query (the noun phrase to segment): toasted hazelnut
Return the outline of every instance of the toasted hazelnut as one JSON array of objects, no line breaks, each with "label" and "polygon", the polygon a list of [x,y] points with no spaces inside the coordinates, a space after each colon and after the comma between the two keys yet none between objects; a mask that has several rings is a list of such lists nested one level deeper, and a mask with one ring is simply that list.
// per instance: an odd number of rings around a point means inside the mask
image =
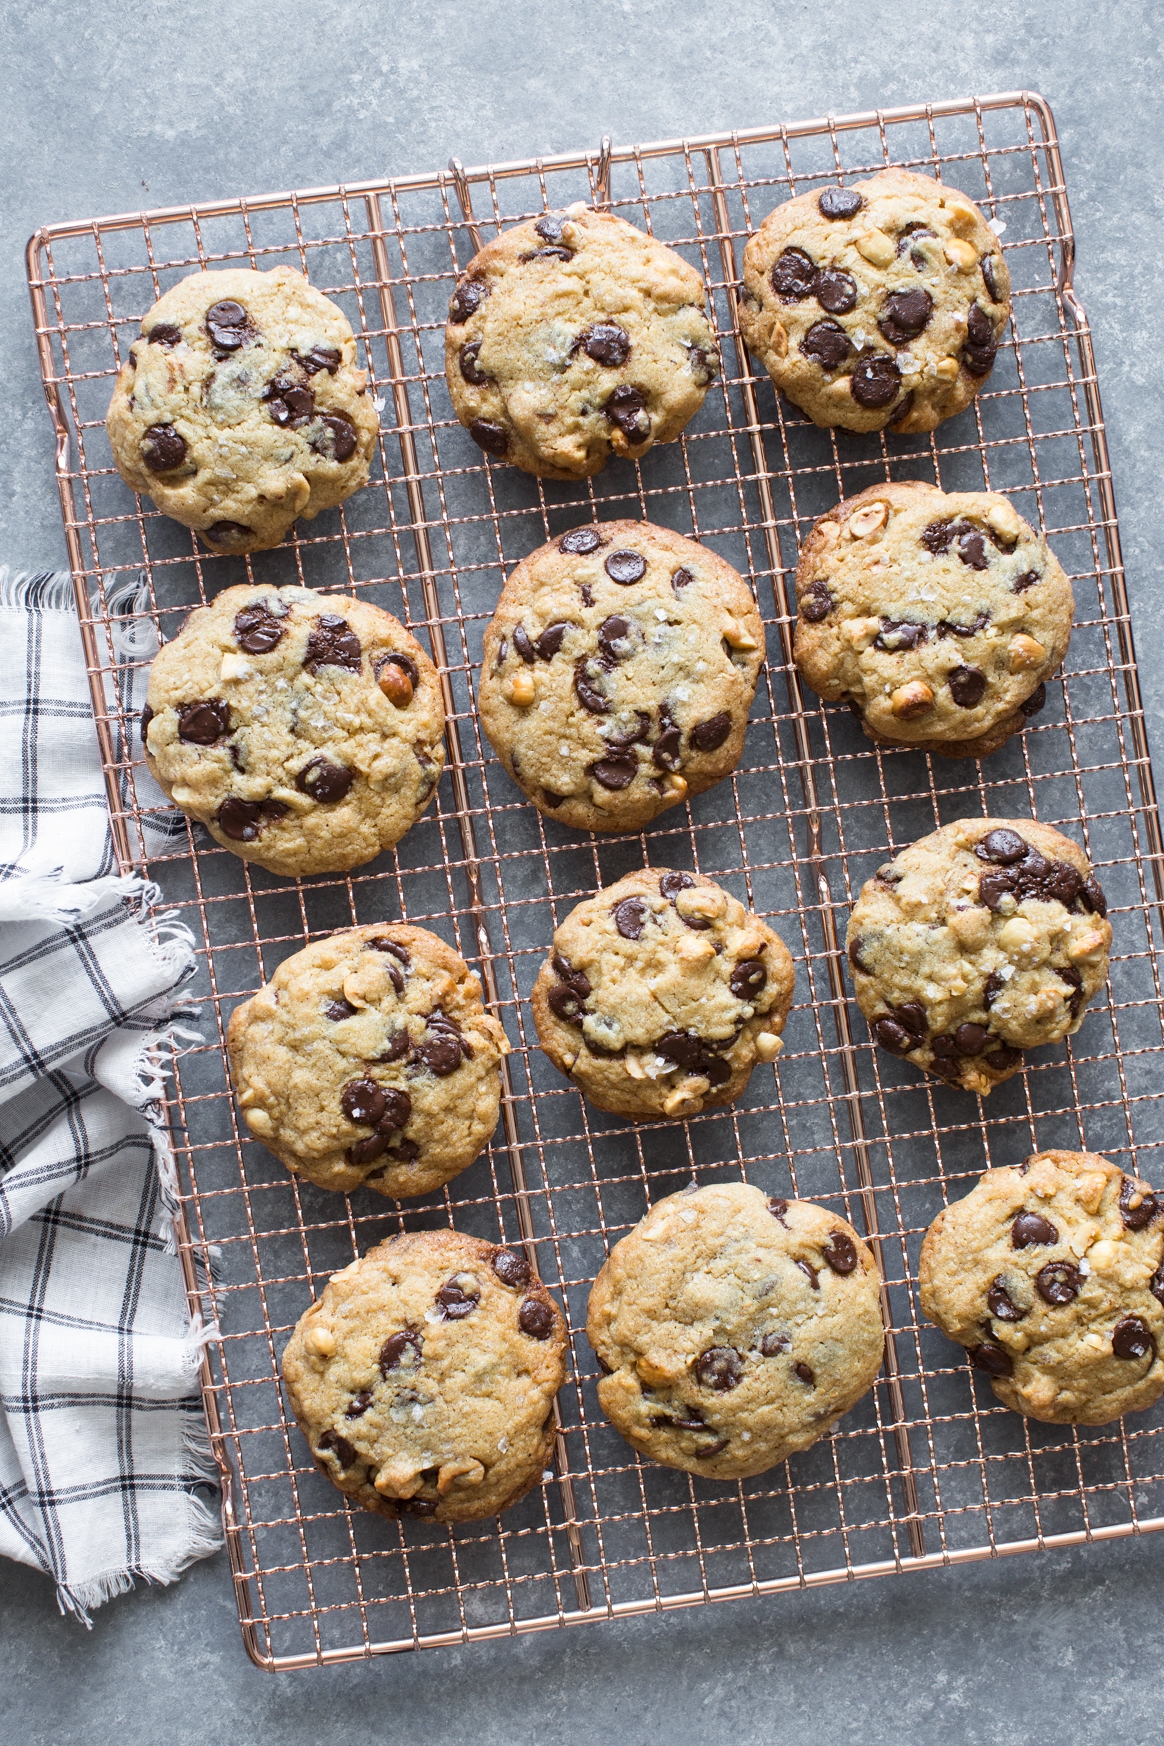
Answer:
[{"label": "toasted hazelnut", "polygon": [[1016,915],[1004,923],[998,934],[998,944],[1009,956],[1030,959],[1036,947],[1036,934],[1031,922],[1024,917]]},{"label": "toasted hazelnut", "polygon": [[676,907],[680,916],[689,916],[715,920],[722,916],[726,907],[725,895],[715,887],[695,887],[682,890],[676,896]]},{"label": "toasted hazelnut", "polygon": [[985,518],[987,525],[1006,540],[1018,540],[1022,531],[1022,521],[1014,509],[1007,501],[991,504],[986,513]]},{"label": "toasted hazelnut", "polygon": [[664,1112],[669,1116],[684,1116],[698,1113],[702,1108],[703,1095],[707,1087],[708,1081],[701,1079],[696,1080],[688,1079],[681,1082],[664,1100]]},{"label": "toasted hazelnut", "polygon": [[255,669],[244,655],[228,652],[223,655],[220,670],[221,679],[227,682],[244,680],[254,675]]},{"label": "toasted hazelnut", "polygon": [[637,1081],[645,1080],[646,1074],[641,1058],[637,1055],[628,1052],[623,1058],[624,1069],[628,1076]]},{"label": "toasted hazelnut", "polygon": [[251,1108],[244,1111],[244,1119],[250,1131],[261,1137],[266,1137],[272,1134],[274,1130],[274,1124],[270,1115],[266,1110],[259,1108]]},{"label": "toasted hazelnut", "polygon": [[259,1095],[252,1087],[248,1087],[238,1096],[238,1101],[240,1106],[244,1111],[251,1107],[259,1101]]},{"label": "toasted hazelnut", "polygon": [[1117,1243],[1110,1239],[1103,1239],[1094,1243],[1087,1252],[1087,1259],[1093,1270],[1102,1273],[1115,1268],[1121,1257]]},{"label": "toasted hazelnut", "polygon": [[961,232],[972,233],[977,223],[977,214],[974,207],[963,198],[946,196],[941,203],[953,228]]},{"label": "toasted hazelnut", "polygon": [[1089,928],[1084,932],[1074,935],[1067,945],[1067,954],[1073,961],[1101,955],[1106,949],[1106,936],[1095,929]]},{"label": "toasted hazelnut", "polygon": [[961,272],[967,272],[977,265],[978,255],[973,245],[960,239],[953,239],[945,244],[944,251],[947,260]]},{"label": "toasted hazelnut", "polygon": [[770,341],[770,348],[776,357],[781,358],[786,356],[788,348],[788,339],[787,332],[781,323],[773,320]]},{"label": "toasted hazelnut", "polygon": [[872,264],[879,267],[886,267],[895,259],[896,249],[894,242],[882,231],[874,227],[858,234],[855,240],[855,245],[859,253]]},{"label": "toasted hazelnut", "polygon": [[1009,669],[1012,674],[1036,668],[1045,660],[1046,651],[1043,645],[1027,634],[1019,634],[1012,638],[1009,647]]},{"label": "toasted hazelnut", "polygon": [[848,619],[842,622],[841,634],[854,650],[862,650],[870,645],[881,631],[880,619],[870,617]]},{"label": "toasted hazelnut", "polygon": [[762,1031],[755,1036],[755,1049],[758,1059],[764,1062],[772,1062],[782,1050],[784,1045],[782,1039],[772,1032]]},{"label": "toasted hazelnut", "polygon": [[743,651],[755,650],[758,646],[754,637],[734,619],[729,619],[723,629],[723,637],[731,647]]},{"label": "toasted hazelnut", "polygon": [[502,689],[504,698],[517,708],[528,708],[535,702],[536,688],[533,676],[525,672],[518,672],[504,683]]},{"label": "toasted hazelnut", "polygon": [[958,360],[954,358],[949,357],[939,360],[935,367],[935,373],[938,378],[945,381],[951,381],[957,378],[960,368]]},{"label": "toasted hazelnut", "polygon": [[922,681],[912,681],[892,691],[890,702],[892,713],[900,719],[908,720],[922,716],[930,710],[934,701],[934,696],[930,687]]},{"label": "toasted hazelnut", "polygon": [[818,538],[822,540],[826,546],[830,547],[836,544],[840,537],[840,525],[834,520],[826,518],[819,522],[814,530]]},{"label": "toasted hazelnut", "polygon": [[827,386],[826,392],[837,400],[850,398],[851,394],[851,378],[847,376],[841,376]]},{"label": "toasted hazelnut", "polygon": [[[1085,1211],[1093,1215],[1098,1212],[1106,1184],[1106,1177],[1097,1171],[1081,1175],[1074,1181],[1074,1191]],[[1135,1204],[1140,1204],[1138,1195]]]},{"label": "toasted hazelnut", "polygon": [[307,1331],[304,1337],[304,1343],[307,1350],[321,1357],[329,1357],[336,1352],[336,1340],[334,1334],[328,1327],[316,1326]]},{"label": "toasted hazelnut", "polygon": [[398,709],[403,709],[411,702],[414,692],[412,681],[407,672],[396,662],[388,661],[381,667],[378,677],[378,685],[384,696]]},{"label": "toasted hazelnut", "polygon": [[483,1481],[485,1474],[484,1465],[478,1460],[471,1458],[465,1458],[460,1460],[443,1463],[439,1469],[437,1484],[438,1493],[443,1497],[455,1482],[459,1481],[466,1486],[479,1486]]},{"label": "toasted hazelnut", "polygon": [[665,791],[675,800],[682,800],[688,792],[688,784],[685,778],[676,773],[669,773],[665,779],[664,784]]},{"label": "toasted hazelnut", "polygon": [[963,910],[956,910],[947,915],[947,924],[962,950],[974,952],[984,948],[991,936],[992,920],[990,911],[984,905],[975,905]]},{"label": "toasted hazelnut", "polygon": [[884,502],[873,502],[863,506],[848,517],[847,528],[851,538],[862,538],[876,531],[886,523],[888,516],[888,505]]},{"label": "toasted hazelnut", "polygon": [[[642,1355],[637,1361],[635,1367],[639,1379],[650,1387],[666,1387],[674,1378],[672,1368],[647,1355]],[[644,1238],[652,1237],[656,1230],[649,1229],[641,1233]],[[659,1235],[666,1234],[660,1230]]]}]

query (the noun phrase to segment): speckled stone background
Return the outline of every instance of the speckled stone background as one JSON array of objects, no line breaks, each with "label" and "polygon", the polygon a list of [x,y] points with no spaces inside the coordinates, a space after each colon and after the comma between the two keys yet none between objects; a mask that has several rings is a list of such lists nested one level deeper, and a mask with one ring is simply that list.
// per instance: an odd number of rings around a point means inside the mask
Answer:
[{"label": "speckled stone background", "polygon": [[[23,243],[40,222],[252,192],[432,169],[455,153],[468,163],[564,150],[599,138],[652,139],[1024,87],[1042,90],[1056,112],[1079,243],[1077,285],[1093,322],[1146,698],[1153,726],[1164,695],[1157,553],[1164,533],[1156,444],[1164,416],[1160,336],[1164,154],[1162,8],[1139,0],[998,0],[991,4],[855,0],[592,0],[310,0],[37,1],[5,8],[0,38],[0,350],[5,385],[0,451],[4,511],[0,561],[24,568],[64,564],[49,427],[39,385],[23,272]],[[0,1707],[5,1737],[20,1746],[236,1746],[398,1740],[412,1746],[573,1746],[619,1738],[745,1746],[860,1740],[862,1745],[1159,1742],[1164,1644],[1158,1626],[1164,1537],[608,1625],[274,1678],[252,1668],[242,1650],[225,1556],[197,1565],[171,1590],[140,1591],[99,1611],[91,1634],[61,1617],[43,1576],[0,1562]]]}]

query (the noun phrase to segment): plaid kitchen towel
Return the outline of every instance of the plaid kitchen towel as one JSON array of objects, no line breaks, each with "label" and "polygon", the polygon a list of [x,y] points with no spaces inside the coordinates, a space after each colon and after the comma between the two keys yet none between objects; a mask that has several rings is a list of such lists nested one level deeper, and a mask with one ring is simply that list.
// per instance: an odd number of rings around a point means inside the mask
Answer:
[{"label": "plaid kitchen towel", "polygon": [[[159,1113],[163,1055],[181,1038],[182,988],[194,969],[189,931],[155,914],[156,888],[117,874],[71,580],[67,573],[13,577],[0,568],[0,629],[8,655],[0,668],[0,1553],[40,1568],[54,1579],[61,1608],[88,1623],[88,1610],[143,1579],[166,1582],[220,1545],[219,1523],[200,1495],[214,1476],[195,1376],[206,1331],[191,1323],[173,1240],[174,1164]],[[135,718],[145,697],[142,634],[127,622],[117,652],[127,714]],[[147,829],[163,840],[175,827],[164,810]]]}]

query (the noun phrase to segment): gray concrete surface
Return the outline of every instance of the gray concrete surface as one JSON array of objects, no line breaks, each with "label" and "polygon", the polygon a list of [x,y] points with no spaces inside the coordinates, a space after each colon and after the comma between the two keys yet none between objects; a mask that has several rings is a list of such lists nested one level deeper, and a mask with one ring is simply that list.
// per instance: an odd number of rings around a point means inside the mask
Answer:
[{"label": "gray concrete surface", "polygon": [[[613,0],[582,6],[523,0],[251,0],[251,4],[45,0],[4,13],[0,59],[0,347],[6,387],[0,446],[5,508],[0,562],[37,567],[64,562],[49,436],[29,326],[21,251],[38,222],[271,188],[287,188],[431,168],[457,152],[467,163],[569,148],[611,132],[617,140],[646,139],[1025,86],[1044,91],[1056,109],[1079,240],[1078,286],[1094,323],[1147,703],[1154,719],[1164,693],[1157,651],[1164,624],[1155,557],[1163,527],[1155,440],[1164,410],[1158,349],[1164,137],[1159,122],[1162,9],[1136,0],[917,4],[912,0],[737,0],[727,8],[680,0]],[[303,1743],[334,1739],[512,1746],[605,1741],[616,1735],[743,1746],[823,1741],[980,1743],[1158,1741],[1162,1649],[1156,1624],[1163,1541],[1146,1540],[545,1636],[487,1647],[274,1678],[252,1669],[241,1648],[225,1559],[195,1567],[173,1590],[139,1592],[100,1611],[91,1635],[58,1616],[49,1585],[32,1571],[0,1565],[0,1710],[7,1738],[24,1746]]]}]

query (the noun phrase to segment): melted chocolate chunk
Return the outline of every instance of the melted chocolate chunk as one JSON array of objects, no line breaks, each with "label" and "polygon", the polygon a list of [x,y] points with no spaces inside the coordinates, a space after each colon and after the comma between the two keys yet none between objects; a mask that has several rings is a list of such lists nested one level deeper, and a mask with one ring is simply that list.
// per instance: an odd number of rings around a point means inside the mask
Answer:
[{"label": "melted chocolate chunk", "polygon": [[474,386],[482,386],[488,384],[492,379],[488,374],[480,369],[477,362],[483,341],[479,339],[462,346],[459,355],[459,367],[462,378],[467,383]]},{"label": "melted chocolate chunk", "polygon": [[323,756],[317,756],[308,762],[296,776],[296,788],[321,804],[334,804],[344,799],[351,787],[354,779],[354,771],[345,766],[336,765]]},{"label": "melted chocolate chunk", "polygon": [[358,637],[343,617],[332,614],[319,614],[308,639],[303,661],[304,669],[314,674],[328,665],[359,672],[362,661],[362,649]]},{"label": "melted chocolate chunk", "polygon": [[814,294],[818,270],[815,264],[804,251],[794,247],[784,249],[771,269],[770,282],[773,290],[783,302],[800,302]]},{"label": "melted chocolate chunk", "polygon": [[587,555],[597,550],[604,543],[596,529],[591,527],[572,530],[563,537],[558,546],[559,553],[573,555]]},{"label": "melted chocolate chunk", "polygon": [[209,747],[230,732],[231,721],[229,705],[224,700],[208,699],[179,704],[177,708],[179,738],[185,742]]},{"label": "melted chocolate chunk", "polygon": [[346,462],[357,451],[358,439],[355,426],[347,416],[339,413],[332,413],[321,417],[319,430],[310,440],[311,449],[323,458],[340,463]]},{"label": "melted chocolate chunk", "polygon": [[854,1272],[858,1264],[858,1254],[855,1244],[847,1233],[838,1229],[834,1229],[822,1249],[824,1259],[832,1271],[842,1276],[846,1276]]},{"label": "melted chocolate chunk", "polygon": [[1031,696],[1019,705],[1020,710],[1024,717],[1031,718],[1042,710],[1046,704],[1047,696],[1045,683],[1041,683],[1031,695]]},{"label": "melted chocolate chunk", "polygon": [[865,943],[864,937],[857,935],[848,943],[848,955],[850,963],[854,970],[867,974],[872,974],[871,968],[865,961],[862,955],[862,949]]},{"label": "melted chocolate chunk", "polygon": [[819,210],[826,219],[833,220],[848,219],[854,217],[863,207],[865,203],[863,196],[853,190],[839,187],[830,187],[821,191],[817,201]]},{"label": "melted chocolate chunk", "polygon": [[412,1368],[419,1364],[422,1358],[422,1334],[412,1329],[406,1329],[389,1336],[382,1345],[378,1362],[382,1375],[386,1378],[389,1371],[405,1364]]},{"label": "melted chocolate chunk", "polygon": [[269,414],[274,422],[281,427],[297,428],[310,421],[314,414],[315,391],[297,383],[294,378],[278,375],[269,383],[263,395]]},{"label": "melted chocolate chunk", "polygon": [[995,257],[989,253],[981,259],[981,271],[985,287],[992,301],[999,304],[1002,300],[999,293],[998,280],[995,267]]},{"label": "melted chocolate chunk", "polygon": [[975,850],[977,857],[999,865],[1008,865],[1020,860],[1030,852],[1030,847],[1026,840],[1015,831],[1006,828],[992,829],[980,840]]},{"label": "melted chocolate chunk", "polygon": [[760,1352],[763,1357],[770,1358],[781,1354],[790,1349],[791,1339],[789,1335],[772,1331],[765,1334],[760,1341]]},{"label": "melted chocolate chunk", "polygon": [[399,1059],[408,1054],[410,1047],[410,1039],[407,1030],[400,1030],[390,1036],[385,1050],[375,1058],[376,1062],[382,1064],[387,1064]]},{"label": "melted chocolate chunk", "polygon": [[183,341],[183,335],[181,330],[178,326],[166,323],[157,323],[148,334],[142,333],[141,337],[145,338],[149,344],[155,344],[171,350]]},{"label": "melted chocolate chunk", "polygon": [[252,538],[252,531],[248,526],[227,520],[220,520],[201,531],[205,539],[213,544],[231,547],[240,545]]},{"label": "melted chocolate chunk", "polygon": [[967,315],[967,327],[969,342],[976,347],[985,347],[994,343],[994,329],[991,319],[978,303],[973,302]]},{"label": "melted chocolate chunk", "polygon": [[696,724],[690,729],[688,737],[690,745],[698,752],[709,753],[718,749],[728,738],[732,729],[732,718],[729,712],[723,712]]},{"label": "melted chocolate chunk", "polygon": [[986,1063],[993,1071],[1004,1072],[1021,1065],[1023,1058],[1022,1051],[1008,1044],[1002,1044],[999,1048],[990,1053],[986,1058]]},{"label": "melted chocolate chunk", "polygon": [[662,874],[659,883],[660,894],[674,905],[680,891],[693,888],[695,884],[694,878],[686,872],[678,870],[671,870]]},{"label": "melted chocolate chunk", "polygon": [[624,329],[612,323],[597,323],[579,333],[571,349],[572,353],[581,350],[594,361],[605,367],[618,368],[626,362],[631,350],[631,339]]},{"label": "melted chocolate chunk", "polygon": [[895,399],[901,386],[901,374],[895,361],[889,354],[870,352],[860,357],[850,379],[852,397],[860,405],[869,409],[876,409],[887,405]]},{"label": "melted chocolate chunk", "polygon": [[768,1201],[768,1210],[786,1229],[790,1229],[784,1216],[790,1206],[788,1200],[777,1197],[770,1197]]},{"label": "melted chocolate chunk", "polygon": [[245,608],[236,615],[233,625],[234,640],[245,653],[264,654],[274,649],[284,636],[286,627],[282,621],[287,615],[285,610],[280,614],[276,614],[267,601],[261,600]]},{"label": "melted chocolate chunk", "polygon": [[819,1279],[817,1269],[806,1260],[799,1259],[795,1261],[796,1267],[804,1274],[808,1281],[812,1290],[819,1291]]},{"label": "melted chocolate chunk", "polygon": [[895,1018],[884,1016],[876,1019],[871,1026],[871,1033],[875,1042],[881,1047],[894,1054],[905,1055],[918,1046],[918,1040]]},{"label": "melted chocolate chunk", "polygon": [[815,1387],[815,1375],[808,1363],[798,1362],[793,1366],[794,1372],[800,1381],[809,1387]]},{"label": "melted chocolate chunk", "polygon": [[571,627],[568,622],[558,621],[545,628],[537,640],[536,647],[537,657],[549,663],[560,650],[565,634]]},{"label": "melted chocolate chunk", "polygon": [[915,648],[928,641],[929,628],[926,624],[907,621],[893,621],[882,618],[880,631],[874,641],[874,647],[887,652],[896,652]]},{"label": "melted chocolate chunk", "polygon": [[610,791],[619,791],[629,786],[636,776],[638,769],[637,759],[629,753],[608,756],[586,766],[587,773],[604,788]]},{"label": "melted chocolate chunk", "polygon": [[501,425],[493,421],[479,419],[473,421],[468,428],[470,436],[485,452],[497,458],[502,458],[507,454],[509,447],[509,432]]},{"label": "melted chocolate chunk", "polygon": [[534,646],[525,629],[523,624],[519,623],[513,630],[512,639],[514,648],[522,660],[529,665],[534,665],[536,661],[536,654]]},{"label": "melted chocolate chunk", "polygon": [[311,376],[325,370],[332,377],[338,372],[342,359],[342,354],[339,349],[317,344],[305,354],[300,354],[292,349],[291,355],[304,371]]},{"label": "melted chocolate chunk", "polygon": [[672,574],[671,583],[673,591],[677,593],[685,587],[691,584],[694,580],[692,573],[686,567],[681,567]]},{"label": "melted chocolate chunk", "polygon": [[271,798],[257,803],[234,796],[228,796],[220,805],[216,814],[216,821],[224,834],[232,840],[250,842],[257,839],[265,825],[287,814],[289,808],[284,804]]},{"label": "melted chocolate chunk", "polygon": [[1059,1233],[1056,1227],[1042,1215],[1034,1212],[1024,1211],[1016,1216],[1011,1225],[1011,1245],[1017,1250],[1033,1246],[1050,1246],[1059,1242]]},{"label": "melted chocolate chunk", "polygon": [[731,1347],[711,1347],[704,1350],[695,1361],[693,1368],[695,1376],[701,1386],[717,1392],[725,1392],[734,1389],[743,1378],[744,1362],[739,1352]]},{"label": "melted chocolate chunk", "polygon": [[376,1127],[384,1113],[386,1105],[385,1093],[377,1083],[369,1078],[349,1082],[343,1089],[340,1101],[342,1110],[346,1118],[352,1122]]},{"label": "melted chocolate chunk", "polygon": [[606,617],[598,631],[598,643],[603,655],[612,665],[633,653],[634,646],[632,622],[623,616],[616,614]]},{"label": "melted chocolate chunk", "polygon": [[527,1285],[531,1277],[532,1270],[529,1260],[522,1252],[506,1248],[497,1248],[492,1263],[494,1273],[501,1282],[512,1289],[520,1289]]},{"label": "melted chocolate chunk", "polygon": [[1149,1291],[1164,1305],[1164,1259],[1149,1282]]},{"label": "melted chocolate chunk", "polygon": [[1019,1307],[1010,1296],[1004,1276],[996,1277],[988,1289],[987,1296],[987,1303],[990,1314],[993,1318],[1010,1323],[1020,1321],[1026,1312]]},{"label": "melted chocolate chunk", "polygon": [[490,293],[490,286],[483,281],[466,279],[459,284],[449,303],[449,320],[452,324],[459,325],[465,323]]},{"label": "melted chocolate chunk", "polygon": [[719,362],[717,354],[697,345],[691,345],[688,349],[690,370],[698,386],[707,387],[713,382],[718,374]]},{"label": "melted chocolate chunk", "polygon": [[143,462],[154,473],[170,472],[181,466],[187,456],[187,444],[171,423],[149,427],[141,439],[140,451]]},{"label": "melted chocolate chunk", "polygon": [[1158,1203],[1155,1195],[1126,1175],[1122,1178],[1119,1204],[1122,1221],[1126,1228],[1138,1231],[1146,1228],[1157,1215]]},{"label": "melted chocolate chunk", "polygon": [[815,358],[822,370],[829,371],[837,369],[852,355],[855,349],[844,329],[833,319],[821,319],[811,326],[800,343],[800,349],[803,354]]},{"label": "melted chocolate chunk", "polygon": [[320,1437],[315,1451],[317,1455],[324,1454],[330,1451],[334,1454],[341,1468],[347,1469],[353,1466],[357,1459],[357,1453],[351,1442],[333,1429],[329,1429]]},{"label": "melted chocolate chunk", "polygon": [[324,1008],[324,1016],[333,1022],[342,1022],[354,1015],[358,1009],[344,998],[341,997],[327,1004]]},{"label": "melted chocolate chunk", "polygon": [[840,315],[850,312],[856,305],[859,296],[857,284],[851,275],[841,269],[826,269],[818,273],[814,288],[817,300],[829,315]]},{"label": "melted chocolate chunk", "polygon": [[603,665],[599,660],[589,657],[582,657],[575,661],[573,685],[578,700],[589,713],[598,715],[609,713],[612,707],[611,703],[598,686],[605,675]]},{"label": "melted chocolate chunk", "polygon": [[564,246],[551,245],[522,253],[518,258],[520,263],[524,264],[536,260],[553,259],[565,262],[572,260],[574,251]]},{"label": "melted chocolate chunk", "polygon": [[520,1306],[518,1318],[519,1327],[524,1334],[539,1341],[547,1340],[554,1329],[554,1314],[550,1306],[543,1301],[531,1296],[526,1298]]},{"label": "melted chocolate chunk", "polygon": [[812,583],[799,607],[800,616],[810,623],[820,622],[835,608],[836,602],[826,582],[818,579]]},{"label": "melted chocolate chunk", "polygon": [[245,308],[234,300],[223,300],[211,306],[206,315],[206,330],[216,357],[221,359],[229,356],[257,337],[255,329]]},{"label": "melted chocolate chunk", "polygon": [[968,1350],[968,1355],[973,1366],[994,1377],[1010,1377],[1013,1373],[1013,1360],[1003,1347],[992,1341],[986,1341]]},{"label": "melted chocolate chunk", "polygon": [[621,585],[629,585],[638,581],[645,575],[647,567],[646,559],[639,553],[631,550],[619,550],[611,553],[605,561],[604,568],[611,580]]},{"label": "melted chocolate chunk", "polygon": [[884,314],[878,323],[879,330],[885,339],[896,347],[906,346],[923,332],[929,323],[933,312],[933,299],[925,289],[919,287],[908,290],[892,292],[886,299]]},{"label": "melted chocolate chunk", "polygon": [[154,717],[154,712],[147,703],[140,712],[139,729],[142,746],[147,747],[148,728]]},{"label": "melted chocolate chunk", "polygon": [[1074,1263],[1066,1261],[1055,1261],[1047,1264],[1036,1274],[1035,1285],[1043,1300],[1053,1306],[1063,1306],[1075,1300],[1083,1284],[1083,1275]]},{"label": "melted chocolate chunk", "polygon": [[479,1291],[467,1290],[456,1281],[466,1276],[458,1275],[442,1286],[436,1295],[436,1303],[440,1306],[445,1320],[458,1320],[466,1318],[476,1309],[480,1300]]},{"label": "melted chocolate chunk", "polygon": [[612,752],[621,753],[637,743],[648,743],[651,731],[651,718],[647,711],[635,710],[635,723],[618,729],[613,728],[602,736]]},{"label": "melted chocolate chunk", "polygon": [[620,384],[608,398],[603,408],[604,416],[623,433],[631,444],[638,445],[649,439],[651,427],[649,415],[646,410],[647,395],[645,391],[629,384]]},{"label": "melted chocolate chunk", "polygon": [[618,932],[622,937],[633,941],[641,938],[650,912],[646,900],[640,896],[631,896],[621,900],[611,911]]},{"label": "melted chocolate chunk", "polygon": [[553,214],[548,214],[536,221],[534,227],[537,234],[545,244],[555,244],[561,241],[563,233],[563,219]]},{"label": "melted chocolate chunk", "polygon": [[1089,876],[1084,882],[1079,895],[1080,900],[1087,911],[1097,913],[1102,919],[1106,917],[1108,908],[1105,893],[1095,876]]},{"label": "melted chocolate chunk", "polygon": [[985,694],[987,683],[986,676],[979,669],[969,666],[960,666],[949,673],[947,683],[953,700],[960,708],[971,709],[977,707]]},{"label": "melted chocolate chunk", "polygon": [[1115,1326],[1112,1336],[1112,1350],[1118,1358],[1126,1360],[1138,1360],[1148,1357],[1155,1358],[1157,1349],[1155,1341],[1147,1325],[1139,1316],[1129,1316],[1121,1319]]},{"label": "melted chocolate chunk", "polygon": [[765,965],[758,959],[749,959],[739,962],[732,971],[729,980],[729,986],[733,995],[739,1000],[751,1003],[767,983],[767,973]]},{"label": "melted chocolate chunk", "polygon": [[351,1400],[345,1410],[345,1418],[354,1419],[363,1415],[372,1404],[373,1396],[371,1390],[363,1390]]},{"label": "melted chocolate chunk", "polygon": [[426,1031],[422,1041],[414,1046],[414,1054],[435,1076],[444,1077],[458,1070],[463,1058],[471,1057],[471,1049],[464,1039],[456,1022],[438,1010],[428,1016]]},{"label": "melted chocolate chunk", "polygon": [[939,641],[950,636],[961,639],[966,639],[976,634],[990,622],[990,614],[986,611],[978,613],[971,623],[965,624],[946,620],[939,622],[936,628]]}]

